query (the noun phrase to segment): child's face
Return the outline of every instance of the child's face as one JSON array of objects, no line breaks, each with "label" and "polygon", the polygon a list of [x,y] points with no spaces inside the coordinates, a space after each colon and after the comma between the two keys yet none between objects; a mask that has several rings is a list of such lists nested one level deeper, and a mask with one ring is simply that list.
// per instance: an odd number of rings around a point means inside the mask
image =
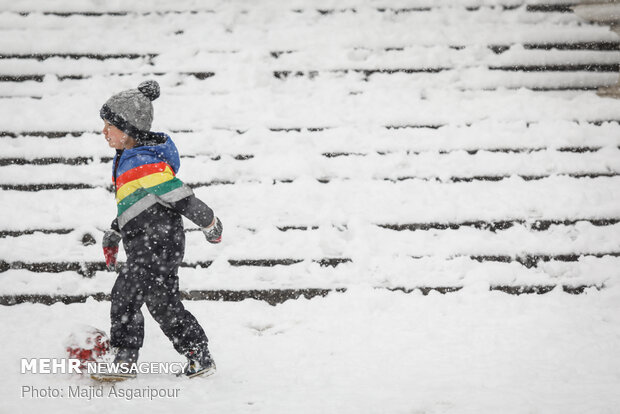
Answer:
[{"label": "child's face", "polygon": [[104,127],[102,131],[106,140],[111,148],[118,149],[124,149],[133,147],[133,139],[123,132],[107,121],[104,121]]}]

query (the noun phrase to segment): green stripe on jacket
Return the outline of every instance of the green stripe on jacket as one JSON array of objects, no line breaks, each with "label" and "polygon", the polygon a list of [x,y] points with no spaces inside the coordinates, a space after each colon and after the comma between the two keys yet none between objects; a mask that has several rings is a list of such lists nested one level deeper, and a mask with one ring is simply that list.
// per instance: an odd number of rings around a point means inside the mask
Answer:
[{"label": "green stripe on jacket", "polygon": [[148,194],[152,194],[158,196],[165,194],[179,187],[183,186],[183,182],[176,177],[171,180],[165,182],[149,188],[140,188],[120,201],[117,206],[118,211],[117,215],[119,216],[130,207]]}]

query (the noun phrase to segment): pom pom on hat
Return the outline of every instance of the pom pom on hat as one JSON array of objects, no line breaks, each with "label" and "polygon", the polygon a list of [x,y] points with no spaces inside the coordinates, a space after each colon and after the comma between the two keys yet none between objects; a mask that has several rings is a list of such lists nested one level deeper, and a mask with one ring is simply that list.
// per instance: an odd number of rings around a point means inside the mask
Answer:
[{"label": "pom pom on hat", "polygon": [[152,80],[148,80],[139,84],[137,89],[145,96],[152,102],[160,96],[160,89],[159,85],[156,81]]}]

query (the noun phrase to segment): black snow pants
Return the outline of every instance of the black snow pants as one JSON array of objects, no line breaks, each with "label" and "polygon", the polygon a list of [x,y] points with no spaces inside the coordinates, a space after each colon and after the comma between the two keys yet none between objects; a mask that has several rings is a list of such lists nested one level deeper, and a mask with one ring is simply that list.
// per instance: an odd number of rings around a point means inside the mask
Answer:
[{"label": "black snow pants", "polygon": [[178,352],[185,355],[190,351],[206,349],[208,341],[204,331],[194,316],[185,309],[180,299],[178,269],[184,255],[185,239],[181,215],[159,204],[150,208],[128,223],[122,230],[123,242],[127,257],[127,262],[122,268],[113,287],[111,297],[111,346],[125,348],[142,348],[144,333],[144,319],[141,308],[145,303],[150,313]]}]

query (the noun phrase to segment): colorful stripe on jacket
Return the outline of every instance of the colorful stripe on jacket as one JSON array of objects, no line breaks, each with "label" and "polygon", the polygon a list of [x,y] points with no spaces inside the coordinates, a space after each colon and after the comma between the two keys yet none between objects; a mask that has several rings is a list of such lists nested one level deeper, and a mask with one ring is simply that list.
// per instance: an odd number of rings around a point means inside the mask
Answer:
[{"label": "colorful stripe on jacket", "polygon": [[180,158],[175,143],[164,133],[155,133],[160,139],[162,143],[157,145],[137,147],[118,152],[113,163],[113,178],[116,191],[119,229],[150,207],[158,203],[168,206],[186,197],[193,195],[193,191],[175,176],[180,166]]},{"label": "colorful stripe on jacket", "polygon": [[168,202],[175,202],[192,194],[192,190],[176,177],[170,166],[165,162],[146,164],[130,169],[116,179],[116,195],[119,223],[122,228],[127,222],[151,206],[161,201]]}]

